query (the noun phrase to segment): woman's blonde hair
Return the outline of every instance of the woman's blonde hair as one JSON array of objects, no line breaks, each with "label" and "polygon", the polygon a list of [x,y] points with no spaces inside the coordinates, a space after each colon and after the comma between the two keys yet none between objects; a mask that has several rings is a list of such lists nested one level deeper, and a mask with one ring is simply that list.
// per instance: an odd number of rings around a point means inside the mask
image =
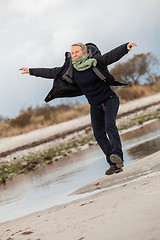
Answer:
[{"label": "woman's blonde hair", "polygon": [[87,46],[85,44],[79,43],[74,43],[76,44],[72,44],[71,47],[78,46],[82,49],[83,53],[86,53],[87,51]]}]

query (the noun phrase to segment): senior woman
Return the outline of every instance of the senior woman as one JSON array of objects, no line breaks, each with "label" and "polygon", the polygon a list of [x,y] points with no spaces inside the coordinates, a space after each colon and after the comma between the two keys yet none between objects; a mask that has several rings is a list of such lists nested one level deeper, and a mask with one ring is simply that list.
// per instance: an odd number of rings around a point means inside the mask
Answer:
[{"label": "senior woman", "polygon": [[126,54],[130,51],[133,46],[137,46],[135,42],[131,42],[122,45],[116,48],[111,51],[101,55],[99,49],[93,44],[91,44],[92,49],[89,49],[89,44],[76,43],[71,46],[71,59],[69,56],[66,62],[62,67],[50,69],[42,68],[44,69],[36,68],[21,68],[18,70],[23,70],[22,74],[28,74],[41,77],[48,78],[55,78],[60,75],[63,80],[76,85],[82,92],[86,97],[90,105],[91,122],[93,130],[93,132],[97,142],[104,153],[107,161],[110,166],[108,170],[104,174],[109,175],[123,171],[123,154],[121,142],[119,134],[116,125],[116,118],[119,106],[119,99],[115,92],[111,89],[110,85],[124,85],[114,80],[113,76],[109,72],[107,68],[108,65],[117,61]]}]

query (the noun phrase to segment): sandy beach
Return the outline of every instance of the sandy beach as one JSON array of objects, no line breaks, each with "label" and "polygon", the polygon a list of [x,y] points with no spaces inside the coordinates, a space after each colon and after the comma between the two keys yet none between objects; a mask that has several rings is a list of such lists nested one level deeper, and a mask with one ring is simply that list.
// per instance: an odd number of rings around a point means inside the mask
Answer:
[{"label": "sandy beach", "polygon": [[160,235],[160,212],[159,208],[160,196],[160,151],[159,151],[124,168],[123,172],[116,175],[109,176],[105,176],[91,183],[76,191],[76,195],[85,192],[90,192],[90,195],[78,200],[26,216],[22,218],[0,224],[0,239],[3,240],[12,239],[20,240],[24,239],[37,240],[50,240],[54,239],[59,240],[67,239],[74,240],[92,240],[100,239],[103,240],[126,240],[130,239],[135,240],[139,240],[143,239],[148,240],[158,240]]},{"label": "sandy beach", "polygon": [[[21,218],[2,223],[0,223],[0,240],[50,240],[54,239],[59,240],[67,239],[72,240],[97,240],[98,238],[102,240],[143,240],[160,240],[160,212],[159,208],[160,196],[160,151],[151,155],[124,167],[123,172],[109,176],[104,176],[82,187],[71,194],[80,196],[80,198],[69,203],[57,206],[28,215]],[[50,137],[51,129],[56,135],[59,130],[64,131],[66,123],[62,123],[58,127],[52,126],[42,130],[36,130],[28,134],[11,138],[2,139],[0,142],[1,150],[4,152],[21,146],[25,143],[25,139],[29,143],[38,139]],[[139,100],[121,106],[119,113],[125,117],[125,113],[130,111],[131,115],[139,106],[143,112],[143,107],[153,105],[159,105],[160,94],[156,94],[153,98],[149,97],[141,100],[141,105]],[[67,126],[73,126],[73,121],[79,123],[78,127],[88,126],[89,122],[89,115],[80,119],[76,119],[70,122]],[[11,146],[7,143],[11,141]]]}]

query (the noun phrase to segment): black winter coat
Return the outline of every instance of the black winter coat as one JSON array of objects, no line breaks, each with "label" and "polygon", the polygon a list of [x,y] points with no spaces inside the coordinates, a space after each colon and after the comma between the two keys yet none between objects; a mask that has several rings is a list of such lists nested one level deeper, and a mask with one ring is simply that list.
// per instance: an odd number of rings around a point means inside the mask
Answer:
[{"label": "black winter coat", "polygon": [[[79,96],[83,95],[83,93],[79,87],[74,83],[73,72],[73,68],[71,60],[71,55],[68,51],[65,54],[65,61],[63,66],[61,67],[49,68],[31,68],[29,69],[30,73],[30,75],[35,75],[33,76],[40,77],[54,79],[53,86],[49,93],[48,94],[45,99],[46,103],[56,98],[71,97]],[[122,45],[102,55],[97,46],[91,43],[86,43],[88,52],[90,58],[96,58],[97,62],[97,66],[92,68],[93,70],[100,79],[106,82],[107,85],[113,86],[117,86],[126,85],[126,84],[115,81],[114,77],[110,74],[107,68],[108,65],[113,63],[117,61],[121,58],[126,54],[128,53],[127,46],[128,43]]]}]

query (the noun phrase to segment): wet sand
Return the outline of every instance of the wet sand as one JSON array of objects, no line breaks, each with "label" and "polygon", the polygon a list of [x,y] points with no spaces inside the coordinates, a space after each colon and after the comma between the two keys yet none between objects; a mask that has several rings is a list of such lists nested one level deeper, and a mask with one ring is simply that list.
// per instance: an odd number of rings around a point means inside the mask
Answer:
[{"label": "wet sand", "polygon": [[103,177],[82,187],[76,191],[76,195],[84,192],[90,195],[78,200],[29,215],[19,219],[0,224],[0,239],[3,240],[9,239],[16,240],[30,239],[31,240],[50,240],[54,239],[59,240],[67,239],[74,240],[97,240],[98,238],[102,240],[126,240],[130,239],[135,240],[152,240],[158,240],[160,235],[160,212],[159,208],[160,196],[160,151],[135,162],[125,167],[123,172],[115,175]]}]

